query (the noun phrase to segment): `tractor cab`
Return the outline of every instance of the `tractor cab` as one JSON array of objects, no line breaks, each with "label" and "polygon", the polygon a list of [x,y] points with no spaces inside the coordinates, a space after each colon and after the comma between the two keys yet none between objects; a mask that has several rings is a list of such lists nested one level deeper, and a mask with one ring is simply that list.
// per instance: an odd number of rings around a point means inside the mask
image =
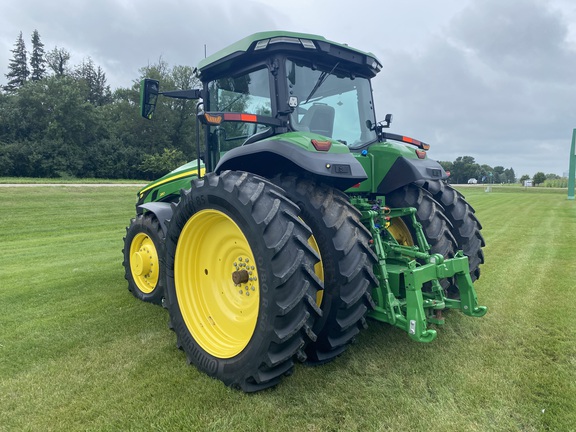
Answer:
[{"label": "tractor cab", "polygon": [[[291,132],[309,142],[317,142],[315,150],[341,145],[352,148],[366,145],[377,140],[375,117],[370,80],[382,67],[373,54],[360,51],[348,46],[329,41],[318,35],[273,31],[251,35],[201,61],[197,69],[204,88],[189,96],[203,97],[198,119],[207,126],[205,137],[204,161],[207,171],[214,170],[223,154],[232,149],[278,135]],[[144,93],[145,101],[154,99],[153,90],[159,88],[157,84],[142,87],[152,89],[152,94]],[[181,91],[162,93],[166,96],[183,97]],[[149,108],[143,115],[150,119]]]},{"label": "tractor cab", "polygon": [[212,125],[210,131],[212,144],[224,150],[255,141],[259,138],[289,131],[316,134],[352,146],[363,144],[376,140],[376,133],[367,126],[367,121],[375,122],[370,80],[377,73],[381,66],[373,55],[331,42],[319,36],[280,32],[256,33],[204,60],[198,67],[205,91],[208,95],[204,109],[208,111],[249,113],[274,120],[260,124],[252,124],[242,121],[238,124]]}]

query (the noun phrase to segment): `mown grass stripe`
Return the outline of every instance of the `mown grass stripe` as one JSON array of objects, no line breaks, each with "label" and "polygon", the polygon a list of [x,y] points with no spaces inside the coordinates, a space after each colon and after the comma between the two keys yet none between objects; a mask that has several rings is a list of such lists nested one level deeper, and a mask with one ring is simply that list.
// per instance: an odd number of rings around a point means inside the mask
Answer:
[{"label": "mown grass stripe", "polygon": [[563,192],[494,188],[490,194],[477,187],[462,190],[477,211],[486,241],[486,262],[476,286],[481,302],[491,308],[483,319],[471,319],[452,310],[436,341],[430,344],[412,343],[404,332],[373,321],[346,353],[330,364],[313,368],[298,365],[294,374],[277,388],[248,396],[230,389],[185,364],[184,355],[175,348],[175,337],[167,328],[167,312],[161,308],[136,301],[127,291],[121,264],[123,230],[133,215],[136,188],[56,188],[0,189],[0,348],[0,431],[153,430],[243,431],[248,430],[324,431],[329,430],[493,431],[508,430],[573,430],[576,423],[576,327],[574,273],[576,258],[576,207]]}]

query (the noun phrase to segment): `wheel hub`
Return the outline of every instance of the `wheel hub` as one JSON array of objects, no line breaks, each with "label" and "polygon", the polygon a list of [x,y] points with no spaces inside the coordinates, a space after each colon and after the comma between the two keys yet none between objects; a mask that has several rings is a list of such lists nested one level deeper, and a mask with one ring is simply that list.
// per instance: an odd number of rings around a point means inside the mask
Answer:
[{"label": "wheel hub", "polygon": [[232,279],[235,285],[239,285],[239,284],[248,282],[249,280],[249,274],[247,270],[238,270],[232,273]]},{"label": "wheel hub", "polygon": [[142,232],[137,234],[131,242],[130,251],[130,269],[135,283],[140,290],[146,294],[150,294],[155,288],[158,282],[159,274],[159,262],[157,250],[151,238],[146,233]]},{"label": "wheel hub", "polygon": [[151,258],[149,252],[141,249],[137,252],[135,252],[132,256],[133,270],[136,275],[140,276],[145,275],[149,273],[151,269]]}]

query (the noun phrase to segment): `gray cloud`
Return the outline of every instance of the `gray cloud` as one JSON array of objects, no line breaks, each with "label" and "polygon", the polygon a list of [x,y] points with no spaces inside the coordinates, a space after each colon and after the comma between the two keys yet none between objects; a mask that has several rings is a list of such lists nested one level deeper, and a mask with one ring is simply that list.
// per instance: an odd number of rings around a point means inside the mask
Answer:
[{"label": "gray cloud", "polygon": [[[138,76],[138,69],[162,58],[170,64],[196,65],[203,56],[205,43],[209,54],[251,33],[279,28],[319,34],[376,54],[385,66],[374,82],[377,115],[382,119],[387,111],[395,113],[394,130],[432,143],[431,157],[442,160],[452,160],[461,155],[473,155],[478,162],[515,168],[517,175],[539,171],[562,173],[568,169],[568,153],[572,129],[576,126],[576,84],[573,77],[576,66],[576,12],[571,0],[438,0],[432,4],[426,0],[413,0],[405,4],[389,0],[369,0],[360,4],[337,4],[333,0],[277,2],[262,0],[228,1],[207,4],[199,1],[169,0],[164,2],[124,0],[62,0],[51,2],[21,0],[4,5],[0,23],[0,73],[4,74],[18,33],[22,30],[29,48],[32,31],[38,29],[47,50],[57,46],[68,49],[73,54],[72,65],[89,56],[104,68],[111,86],[129,86]],[[0,74],[0,85],[6,81]]]},{"label": "gray cloud", "polygon": [[456,41],[461,43],[463,48],[472,50],[482,61],[501,72],[517,78],[525,78],[537,81],[556,81],[568,82],[573,81],[573,72],[576,65],[576,52],[567,43],[568,28],[564,18],[559,12],[551,10],[544,1],[509,0],[505,2],[494,0],[486,0],[482,2],[473,3],[455,19],[451,29]]},{"label": "gray cloud", "polygon": [[542,171],[561,174],[568,169],[568,154],[571,134],[576,116],[576,83],[571,78],[576,67],[574,51],[567,41],[568,27],[559,11],[553,11],[535,0],[503,2],[490,0],[472,3],[453,19],[444,31],[426,44],[416,53],[389,51],[382,54],[388,61],[388,65],[378,83],[385,86],[377,91],[377,97],[401,119],[395,125],[396,129],[430,140],[434,145],[431,153],[438,159],[452,160],[459,155],[473,155],[478,162],[515,168],[518,174]]},{"label": "gray cloud", "polygon": [[[19,31],[23,31],[27,44],[33,30],[37,27],[47,50],[57,46],[67,48],[74,56],[71,63],[78,64],[84,58],[90,56],[106,70],[109,81],[113,86],[128,86],[133,79],[137,78],[139,68],[155,62],[161,57],[170,64],[196,65],[203,57],[205,43],[209,54],[244,36],[257,31],[276,28],[275,21],[280,15],[252,1],[216,3],[208,5],[182,0],[169,0],[161,3],[150,0],[143,0],[138,2],[112,0],[86,1],[63,0],[56,2],[39,2],[35,0],[22,0],[9,5],[7,13],[13,23],[27,23],[24,29],[12,23],[10,31],[4,28],[2,41],[7,48],[0,56],[8,56]],[[12,33],[9,45],[6,39]],[[3,63],[7,66],[7,58]]]}]

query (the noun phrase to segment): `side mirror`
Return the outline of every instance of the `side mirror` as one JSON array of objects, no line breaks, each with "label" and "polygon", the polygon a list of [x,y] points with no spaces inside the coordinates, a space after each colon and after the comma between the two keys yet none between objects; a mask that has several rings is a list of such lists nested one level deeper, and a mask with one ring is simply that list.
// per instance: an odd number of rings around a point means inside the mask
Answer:
[{"label": "side mirror", "polygon": [[155,109],[157,101],[159,90],[159,82],[160,81],[146,78],[141,81],[140,92],[140,101],[141,113],[142,117],[147,119],[151,119]]},{"label": "side mirror", "polygon": [[391,121],[392,123],[393,115],[391,114],[386,114],[385,119],[386,125],[383,127],[389,128],[390,126]]}]

